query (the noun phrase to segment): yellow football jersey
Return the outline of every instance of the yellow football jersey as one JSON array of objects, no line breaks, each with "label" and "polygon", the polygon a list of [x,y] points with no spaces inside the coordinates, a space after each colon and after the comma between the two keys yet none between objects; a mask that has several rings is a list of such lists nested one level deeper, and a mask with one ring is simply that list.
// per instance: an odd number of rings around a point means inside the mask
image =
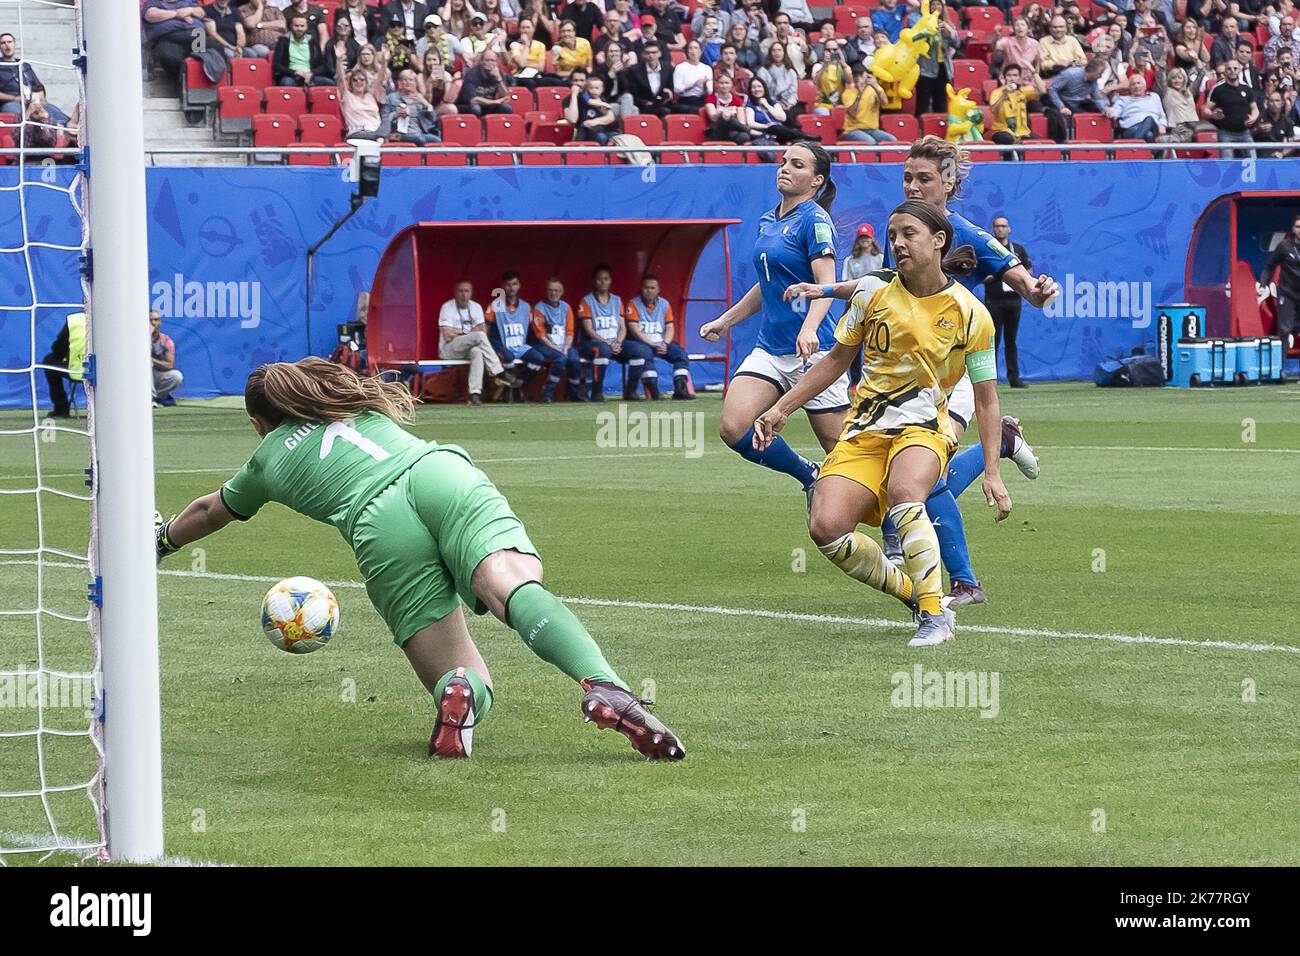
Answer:
[{"label": "yellow football jersey", "polygon": [[921,299],[910,294],[893,270],[882,270],[862,277],[835,332],[837,341],[849,347],[863,346],[862,378],[854,394],[841,439],[845,441],[861,433],[896,434],[908,426],[928,427],[956,442],[947,414],[947,395],[967,371],[968,357],[979,356],[972,363],[972,381],[985,381],[996,376],[994,325],[985,305],[953,279],[941,291]]}]

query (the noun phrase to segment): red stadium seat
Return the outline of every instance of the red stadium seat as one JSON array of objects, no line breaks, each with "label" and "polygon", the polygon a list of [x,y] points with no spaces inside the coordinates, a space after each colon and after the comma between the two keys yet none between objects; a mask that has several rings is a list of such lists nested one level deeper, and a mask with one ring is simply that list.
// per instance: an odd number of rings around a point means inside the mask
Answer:
[{"label": "red stadium seat", "polygon": [[[5,149],[14,148],[15,144],[13,132],[13,127],[9,125],[0,125],[0,149]],[[5,155],[0,155],[0,165],[8,165],[15,161],[16,157]]]},{"label": "red stadium seat", "polygon": [[686,60],[685,53],[681,50],[670,50],[670,65],[675,68],[678,64],[679,65]]},{"label": "red stadium seat", "polygon": [[807,113],[803,113],[797,116],[798,126],[805,135],[818,137],[823,144],[833,144],[837,138],[837,132],[831,122],[830,117]]},{"label": "red stadium seat", "polygon": [[461,167],[469,165],[467,153],[442,147],[435,146],[427,149],[424,155],[425,166]]},{"label": "red stadium seat", "polygon": [[483,136],[482,122],[477,116],[467,115],[450,115],[442,117],[442,141],[447,144],[466,145],[478,145],[482,142]]},{"label": "red stadium seat", "polygon": [[638,136],[646,145],[657,145],[664,140],[664,129],[662,120],[656,115],[638,114],[624,117],[623,122],[624,132]]},{"label": "red stadium seat", "polygon": [[514,143],[498,142],[483,142],[482,146],[501,147],[496,151],[479,153],[475,156],[477,165],[481,167],[486,166],[515,166],[514,154],[509,148]]},{"label": "red stadium seat", "polygon": [[[968,152],[971,162],[999,161],[1001,158],[1001,153],[994,151],[977,150]],[[981,143],[969,144],[970,145],[985,145]],[[988,145],[994,145],[990,143]]]},{"label": "red stadium seat", "polygon": [[314,114],[331,115],[341,118],[341,110],[337,88],[330,86],[313,86],[307,88],[308,110]]},{"label": "red stadium seat", "polygon": [[665,141],[682,142],[696,144],[702,144],[705,139],[705,124],[698,115],[690,114],[670,114],[665,119]]},{"label": "red stadium seat", "polygon": [[[1028,150],[1022,151],[1027,161],[1060,161],[1061,153],[1057,150],[1042,149],[1038,150]],[[1046,138],[1037,139],[1033,138],[1022,140],[1021,145],[1039,145],[1044,146],[1055,145],[1054,141]]]},{"label": "red stadium seat", "polygon": [[1112,120],[1102,114],[1086,113],[1075,113],[1073,117],[1074,123],[1074,140],[1086,142],[1112,142],[1114,137]]},{"label": "red stadium seat", "polygon": [[963,11],[966,15],[966,24],[968,29],[976,33],[986,33],[994,31],[996,27],[1005,23],[1004,17],[1001,10],[992,6],[975,6],[971,7],[964,7]]},{"label": "red stadium seat", "polygon": [[[1156,158],[1155,150],[1150,149],[1135,149],[1112,150],[1112,158],[1119,160],[1148,160]],[[1147,145],[1144,140],[1128,139],[1116,139],[1113,144]]]},{"label": "red stadium seat", "polygon": [[187,109],[203,108],[218,101],[217,85],[208,80],[204,72],[202,62],[194,58],[190,58],[185,61],[181,92],[182,108]]},{"label": "red stadium seat", "polygon": [[[1099,149],[1071,149],[1067,155],[1069,159],[1075,161],[1104,161],[1107,157],[1107,150],[1098,148]],[[1067,145],[1086,144],[1096,144],[1097,140],[1085,140],[1073,139],[1067,141]]]},{"label": "red stadium seat", "polygon": [[271,86],[263,91],[266,105],[265,111],[269,113],[277,113],[297,118],[307,113],[307,95],[303,88],[297,87]]},{"label": "red stadium seat", "polygon": [[889,113],[880,115],[880,129],[893,135],[898,141],[910,144],[920,137],[920,128],[916,117],[910,114],[902,113]]},{"label": "red stadium seat", "polygon": [[536,125],[540,123],[554,123],[559,121],[562,117],[562,112],[553,110],[529,110],[524,115],[524,120],[526,129],[530,130]]},{"label": "red stadium seat", "polygon": [[536,109],[554,111],[562,115],[569,94],[567,87],[539,87],[536,91]]},{"label": "red stadium seat", "polygon": [[[331,154],[290,154],[288,160],[290,166],[326,166],[333,165],[336,157]],[[310,143],[305,145],[314,146],[327,144]]]},{"label": "red stadium seat", "polygon": [[947,126],[947,114],[941,113],[927,113],[920,116],[922,135],[934,135],[945,139]]},{"label": "red stadium seat", "polygon": [[384,143],[381,152],[381,165],[385,167],[423,166],[423,156],[418,153],[411,153],[393,152],[398,148],[408,149],[415,149],[410,144],[398,143]]},{"label": "red stadium seat", "polygon": [[538,166],[557,166],[562,165],[562,153],[558,150],[546,150],[548,151],[526,152],[521,154],[521,165]]},{"label": "red stadium seat", "polygon": [[223,134],[251,132],[253,118],[263,112],[260,92],[254,88],[231,87],[222,87],[218,92],[219,103],[218,118],[218,129]]},{"label": "red stadium seat", "polygon": [[602,152],[589,148],[569,148],[564,152],[566,165],[573,166],[606,165],[606,155]]},{"label": "red stadium seat", "polygon": [[797,82],[797,101],[806,107],[810,107],[816,101],[818,93],[816,86],[811,80],[802,79]]},{"label": "red stadium seat", "polygon": [[[662,164],[688,164],[700,162],[700,153],[684,150],[664,150],[658,154],[658,162]],[[666,140],[660,145],[669,146],[686,146],[697,145],[693,143]]]},{"label": "red stadium seat", "polygon": [[566,123],[548,122],[535,124],[529,132],[529,142],[536,143],[547,143],[558,146],[566,144],[572,140],[573,132],[573,126]]},{"label": "red stadium seat", "polygon": [[981,61],[974,59],[954,59],[952,63],[953,78],[950,80],[953,87],[958,90],[969,87],[977,102],[983,102],[983,85],[990,77],[988,65]]},{"label": "red stadium seat", "polygon": [[863,12],[863,8],[852,6],[839,6],[834,8],[834,21],[836,34],[840,36],[852,36],[856,30],[856,20]]},{"label": "red stadium seat", "polygon": [[835,154],[835,162],[840,163],[877,163],[877,154],[867,149],[871,144],[855,141],[838,140],[837,146],[851,148]]},{"label": "red stadium seat", "polygon": [[1028,115],[1030,130],[1034,139],[1049,139],[1048,126],[1047,118],[1045,114],[1031,111]]},{"label": "red stadium seat", "polygon": [[[287,116],[272,114],[259,114],[252,117],[253,138],[254,146],[261,147],[281,147],[294,145],[296,126],[293,119]],[[259,161],[266,162],[278,161],[282,157],[274,156],[258,156]]]},{"label": "red stadium seat", "polygon": [[516,115],[489,115],[484,118],[485,134],[485,141],[494,144],[519,145],[525,143],[525,121]]},{"label": "red stadium seat", "polygon": [[536,98],[532,90],[525,87],[514,86],[509,89],[508,101],[514,113],[521,116],[537,107]]},{"label": "red stadium seat", "polygon": [[339,118],[326,115],[308,114],[299,117],[300,141],[303,145],[330,145],[342,138],[343,134],[342,122]]},{"label": "red stadium seat", "polygon": [[[745,162],[744,154],[736,149],[725,149],[727,150],[709,151],[702,153],[704,164],[740,164]],[[727,141],[706,141],[701,145],[713,147],[730,147],[735,145]]]},{"label": "red stadium seat", "polygon": [[994,46],[995,40],[989,39],[972,38],[964,44],[962,50],[964,58],[985,63],[986,64],[990,61]]},{"label": "red stadium seat", "polygon": [[269,62],[264,58],[246,57],[240,57],[231,61],[228,79],[223,81],[235,86],[250,87],[264,89],[272,85],[272,73]]}]

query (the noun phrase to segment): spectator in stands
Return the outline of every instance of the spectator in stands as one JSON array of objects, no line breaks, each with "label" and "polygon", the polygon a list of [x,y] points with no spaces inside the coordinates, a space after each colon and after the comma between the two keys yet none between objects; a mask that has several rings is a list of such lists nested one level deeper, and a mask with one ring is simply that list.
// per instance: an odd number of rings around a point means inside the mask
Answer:
[{"label": "spectator in stands", "polygon": [[[988,98],[993,119],[985,133],[992,142],[1001,145],[1015,145],[1032,135],[1028,120],[1028,103],[1041,95],[1034,85],[1021,82],[1026,72],[1017,64],[1009,64],[1003,68],[1000,84]],[[1000,157],[1006,160],[1023,158],[1023,152],[1003,152]],[[1036,81],[1038,76],[1031,74]]]},{"label": "spectator in stands", "polygon": [[[633,54],[640,57],[644,46],[650,43],[659,44],[659,40],[656,32],[657,28],[657,21],[651,16],[642,14],[637,21],[639,32],[632,42]],[[669,61],[670,57],[666,47],[660,44],[665,59]]]},{"label": "spectator in stands", "polygon": [[497,53],[499,64],[506,51],[504,27],[489,33],[488,17],[480,11],[474,11],[470,17],[470,34],[461,40],[461,51],[462,61],[466,69],[477,63],[485,51],[491,50]]},{"label": "spectator in stands", "polygon": [[1041,56],[1041,74],[1044,78],[1055,77],[1067,69],[1074,67],[1082,67],[1086,61],[1086,57],[1078,39],[1068,32],[1067,21],[1061,16],[1056,16],[1050,21],[1049,35],[1039,41]]},{"label": "spectator in stands", "polygon": [[743,97],[735,92],[731,75],[724,73],[716,78],[713,92],[706,96],[704,110],[708,124],[707,139],[717,141],[726,141],[741,145],[750,143],[750,117]]},{"label": "spectator in stands", "polygon": [[459,112],[481,116],[491,114],[509,114],[514,112],[509,100],[509,92],[499,67],[498,54],[489,48],[481,56],[477,64],[465,73],[457,100]]},{"label": "spectator in stands", "polygon": [[1296,18],[1296,6],[1293,0],[1280,0],[1280,2],[1270,3],[1265,6],[1263,10],[1270,37],[1279,35],[1282,31],[1281,24],[1282,19],[1288,16]]},{"label": "spectator in stands", "polygon": [[567,399],[572,402],[585,402],[588,396],[581,390],[579,355],[573,345],[575,337],[575,318],[572,308],[563,301],[564,287],[560,279],[552,277],[546,283],[545,297],[532,309],[532,336],[533,346],[549,366],[548,379],[542,401],[549,404],[553,399],[560,380],[562,362],[568,378]]},{"label": "spectator in stands", "polygon": [[594,63],[597,68],[603,69],[605,65],[605,49],[611,43],[615,43],[624,48],[623,39],[624,29],[621,15],[614,9],[605,14],[600,34],[592,40]]},{"label": "spectator in stands", "polygon": [[450,0],[441,8],[440,15],[447,30],[451,35],[460,40],[467,36],[470,30],[470,17],[474,9],[467,0]]},{"label": "spectator in stands", "polygon": [[176,351],[174,341],[161,331],[161,317],[159,312],[151,310],[149,317],[151,332],[152,386],[154,407],[175,406],[175,401],[170,395],[183,384],[183,375],[176,367]]},{"label": "spectator in stands", "polygon": [[431,12],[426,4],[417,0],[393,0],[384,10],[390,20],[395,19],[401,20],[404,28],[404,38],[414,43],[422,31],[425,19]]},{"label": "spectator in stands", "polygon": [[[593,372],[589,400],[604,401],[604,380],[608,364],[611,358],[621,363],[629,363],[629,358],[623,348],[626,331],[621,298],[611,292],[612,274],[609,265],[600,263],[593,268],[593,291],[583,297],[578,307],[577,316],[579,322],[578,351],[583,361],[591,364]],[[624,389],[624,400],[630,400],[629,390]]]},{"label": "spectator in stands", "polygon": [[533,20],[535,25],[535,38],[548,48],[553,45],[558,35],[558,22],[554,12],[544,0],[523,0],[520,10],[520,19],[527,17]]},{"label": "spectator in stands", "polygon": [[687,42],[685,49],[686,59],[675,67],[673,84],[675,97],[674,112],[691,113],[696,112],[704,106],[706,98],[712,91],[713,79],[713,70],[701,62],[701,47],[698,41],[693,39]]},{"label": "spectator in stands", "polygon": [[310,32],[308,19],[304,14],[294,12],[289,18],[290,32],[281,38],[276,47],[272,62],[272,72],[276,85],[289,86],[332,85],[335,81],[333,77],[322,74],[324,61],[323,54],[314,34]]},{"label": "spectator in stands", "polygon": [[810,34],[817,29],[817,24],[809,7],[807,0],[779,0],[777,7],[779,12],[788,15],[794,28],[802,31],[806,34]]},{"label": "spectator in stands", "polygon": [[486,319],[482,308],[472,299],[472,284],[463,278],[454,286],[454,297],[443,304],[439,310],[440,356],[444,359],[455,361],[469,361],[469,401],[471,405],[480,405],[485,371],[492,376],[495,383],[501,388],[515,388],[521,384],[520,380],[507,373],[486,335]]},{"label": "spectator in stands", "polygon": [[661,47],[653,42],[643,46],[641,59],[632,67],[628,79],[628,85],[637,112],[662,117],[673,111],[673,68],[664,60]]},{"label": "spectator in stands", "polygon": [[994,47],[993,64],[1003,68],[1013,64],[1020,68],[1022,80],[1031,75],[1037,76],[1041,68],[1041,52],[1038,41],[1031,35],[1029,21],[1022,16],[1015,19],[1012,25],[1012,35],[999,38]]},{"label": "spectator in stands", "polygon": [[871,21],[874,29],[884,31],[888,37],[890,43],[898,42],[902,29],[915,23],[919,19],[919,15],[906,2],[900,5],[899,0],[880,0],[879,7],[871,12]]},{"label": "spectator in stands", "polygon": [[721,22],[716,16],[705,17],[703,33],[696,37],[701,45],[701,61],[712,68],[721,58],[721,50],[723,41],[721,29]]},{"label": "spectator in stands", "polygon": [[1048,120],[1049,134],[1055,142],[1064,143],[1069,137],[1073,125],[1070,119],[1075,112],[1090,111],[1103,114],[1108,107],[1097,82],[1104,69],[1104,65],[1095,59],[1084,66],[1071,67],[1060,73],[1047,89],[1046,96],[1048,103],[1044,110]]},{"label": "spectator in stands", "polygon": [[308,17],[309,30],[315,37],[318,43],[322,48],[327,44],[329,36],[328,16],[321,7],[306,0],[293,0],[285,9],[286,20],[291,24],[294,15],[300,14]]},{"label": "spectator in stands", "polygon": [[530,17],[523,17],[518,22],[518,38],[510,44],[508,54],[516,84],[531,88],[536,86],[545,69],[546,48],[542,42],[536,38],[536,21]]},{"label": "spectator in stands", "polygon": [[[144,33],[152,54],[168,76],[180,81],[185,62],[191,53],[194,31],[204,31],[205,11],[197,0],[147,0],[140,13],[145,22]],[[23,113],[23,98],[18,98],[16,109],[7,105],[13,101],[7,76],[12,74],[14,83],[18,81],[16,66],[0,72],[0,93],[4,94],[3,107],[10,112]],[[4,56],[4,38],[8,38],[12,50],[14,40],[11,34],[0,35],[0,57]],[[35,82],[34,76],[29,80],[30,65],[23,70],[22,82],[28,86]],[[12,62],[14,55],[11,51],[6,57]]]},{"label": "spectator in stands", "polygon": [[606,45],[604,69],[593,74],[602,80],[603,88],[602,98],[613,106],[616,118],[634,115],[636,111],[631,91],[630,68],[620,42]]},{"label": "spectator in stands", "polygon": [[384,103],[381,113],[381,133],[388,141],[424,146],[439,142],[439,122],[435,108],[419,93],[416,71],[408,68],[399,74],[396,92],[389,94]]},{"label": "spectator in stands", "polygon": [[403,21],[397,18],[387,20],[388,28],[382,44],[382,57],[391,77],[395,81],[402,71],[414,67],[415,59],[415,44],[405,39]]},{"label": "spectator in stands", "polygon": [[728,41],[721,47],[721,57],[713,66],[715,85],[718,77],[723,74],[729,75],[733,81],[733,88],[738,92],[746,90],[749,81],[753,74],[748,70],[740,66],[738,62],[736,47]]},{"label": "spectator in stands", "polygon": [[[1257,142],[1285,143],[1295,147],[1297,135],[1295,123],[1289,117],[1281,90],[1276,90],[1267,94],[1264,107],[1257,122],[1252,128],[1253,139]],[[1297,155],[1299,151],[1294,148],[1262,152],[1260,156],[1270,158],[1283,158]]]},{"label": "spectator in stands", "polygon": [[1120,139],[1139,139],[1151,143],[1166,132],[1167,120],[1160,97],[1153,92],[1149,92],[1144,77],[1138,72],[1129,77],[1129,92],[1117,96],[1112,106],[1107,109],[1106,115],[1114,121]]},{"label": "spectator in stands", "polygon": [[1300,55],[1300,41],[1296,37],[1295,20],[1293,16],[1285,16],[1280,19],[1280,32],[1269,39],[1264,47],[1264,65],[1267,70],[1277,66],[1278,52],[1283,49],[1290,50],[1292,54],[1292,62],[1296,62]]},{"label": "spectator in stands", "polygon": [[606,145],[612,137],[618,133],[618,120],[614,105],[604,99],[604,79],[599,73],[593,73],[584,77],[580,70],[571,75],[570,93],[564,111],[564,119],[575,127],[574,140],[580,142],[594,142],[602,146]]},{"label": "spectator in stands", "polygon": [[757,41],[750,38],[746,24],[734,19],[727,33],[727,42],[735,48],[737,66],[755,75],[762,64],[762,52]]},{"label": "spectator in stands", "polygon": [[603,23],[603,15],[600,9],[588,0],[570,0],[565,5],[561,14],[561,22],[568,21],[575,23],[577,36],[585,40],[589,43],[594,40]]},{"label": "spectator in stands", "polygon": [[574,69],[581,69],[587,73],[593,68],[593,53],[589,41],[577,35],[576,26],[572,20],[565,20],[559,24],[559,42],[551,49],[554,74],[567,82]]},{"label": "spectator in stands", "polygon": [[883,251],[876,240],[873,226],[863,223],[858,229],[850,254],[844,261],[842,268],[841,281],[856,280],[881,269],[884,263]]},{"label": "spectator in stands", "polygon": [[607,4],[606,17],[611,13],[617,13],[621,32],[621,38],[624,44],[625,55],[632,57],[629,45],[639,37],[639,10],[633,7],[632,0],[606,0]]},{"label": "spectator in stands", "polygon": [[[1218,142],[1249,143],[1253,141],[1249,129],[1258,120],[1259,110],[1255,99],[1250,90],[1241,84],[1241,66],[1235,59],[1224,64],[1225,78],[1209,92],[1202,110],[1202,117],[1216,126]],[[1243,157],[1251,157],[1252,151],[1230,151]]]},{"label": "spectator in stands", "polygon": [[453,68],[457,57],[462,54],[462,45],[460,40],[446,31],[441,17],[437,14],[430,14],[426,19],[424,25],[425,33],[415,45],[416,62],[423,62],[429,49],[435,49],[439,54],[442,63],[449,68]]},{"label": "spectator in stands", "polygon": [[1097,35],[1091,47],[1093,58],[1102,62],[1105,67],[1097,82],[1103,93],[1108,99],[1117,94],[1124,93],[1128,91],[1129,67],[1115,46],[1114,41],[1107,31]]},{"label": "spectator in stands", "polygon": [[672,308],[660,295],[660,284],[656,276],[648,274],[643,277],[641,294],[628,302],[625,313],[626,338],[623,347],[643,361],[638,375],[629,361],[627,390],[635,395],[639,384],[644,384],[651,400],[659,400],[657,360],[661,359],[670,364],[673,370],[673,400],[688,400],[693,398],[689,385],[689,360],[686,352],[675,340],[675,323]]},{"label": "spectator in stands", "polygon": [[1209,71],[1211,62],[1210,51],[1204,41],[1204,35],[1195,20],[1189,18],[1182,23],[1174,39],[1173,50],[1173,66],[1180,67],[1187,72],[1193,83],[1197,83]]},{"label": "spectator in stands", "polygon": [[340,74],[340,64],[351,70],[356,64],[360,53],[360,46],[353,35],[351,19],[346,18],[334,20],[334,32],[329,43],[322,52],[323,59],[320,74],[334,79]]},{"label": "spectator in stands", "polygon": [[852,84],[844,91],[841,103],[845,107],[844,127],[840,136],[841,140],[877,143],[895,142],[896,137],[880,128],[880,113],[885,100],[885,94],[878,81],[863,64],[859,63],[852,69]]},{"label": "spectator in stands", "polygon": [[[245,55],[244,48],[246,43],[241,16],[235,11],[230,0],[215,0],[205,8],[205,19],[204,26],[209,47],[221,50],[229,60]],[[270,50],[263,50],[260,54],[249,51],[248,56],[265,56]]]},{"label": "spectator in stands", "polygon": [[368,78],[368,84],[373,88],[383,90],[384,96],[396,89],[391,73],[387,66],[388,50],[386,44],[381,44],[378,50],[369,45],[363,46],[360,52],[356,69],[365,72]]},{"label": "spectator in stands", "polygon": [[[993,321],[995,329],[995,350],[1005,343],[1005,358],[1009,385],[1013,388],[1027,388],[1020,375],[1017,344],[1018,328],[1021,316],[1021,296],[1005,284],[1000,277],[985,278],[984,299]],[[1001,215],[995,217],[991,225],[994,238],[1014,254],[1021,264],[1032,274],[1032,264],[1026,249],[1020,244],[1011,240],[1011,227],[1007,216]]]},{"label": "spectator in stands", "polygon": [[836,40],[835,24],[831,21],[827,21],[822,23],[818,32],[808,34],[810,55],[811,62],[815,65],[821,62],[824,58],[824,46],[829,41]]},{"label": "spectator in stands", "polygon": [[249,54],[253,56],[266,56],[274,50],[280,39],[289,29],[283,12],[271,5],[265,0],[248,0],[241,9],[242,23]]},{"label": "spectator in stands", "polygon": [[931,9],[938,13],[938,40],[931,41],[929,52],[918,57],[919,75],[916,87],[916,114],[920,116],[928,112],[948,113],[947,87],[952,74],[950,66],[958,45],[957,32],[946,16],[946,6],[942,3],[932,2]]},{"label": "spectator in stands", "polygon": [[841,45],[845,61],[851,68],[861,64],[869,68],[875,52],[874,27],[869,17],[862,16],[855,19],[855,32],[854,36],[844,40]]},{"label": "spectator in stands", "polygon": [[384,32],[381,22],[383,15],[378,9],[368,6],[366,0],[344,0],[333,14],[333,20],[347,19],[351,21],[353,35],[359,44],[379,42]]},{"label": "spectator in stands", "polygon": [[807,75],[807,65],[809,61],[809,52],[804,38],[793,30],[789,15],[781,13],[773,17],[774,31],[772,36],[760,44],[765,56],[773,44],[779,42],[784,46],[785,61],[800,79]]},{"label": "spectator in stands", "polygon": [[1238,39],[1235,61],[1238,65],[1239,83],[1250,91],[1257,101],[1262,94],[1262,76],[1254,60],[1254,49],[1249,40],[1243,37]]},{"label": "spectator in stands", "polygon": [[[748,100],[750,131],[754,144],[786,144],[804,138],[801,131],[789,124],[788,115],[780,103],[773,99],[766,84],[760,76],[753,76],[749,82],[749,96]],[[763,161],[772,162],[775,158],[773,153],[759,153]]]},{"label": "spectator in stands", "polygon": [[421,95],[434,109],[439,116],[458,113],[453,92],[454,79],[446,69],[438,50],[430,47],[426,52],[417,72],[417,87]]},{"label": "spectator in stands", "polygon": [[1210,63],[1212,68],[1236,56],[1236,45],[1240,36],[1238,22],[1235,18],[1227,17],[1222,20],[1219,31],[1214,40],[1211,49]]},{"label": "spectator in stands", "polygon": [[702,37],[706,19],[711,16],[719,21],[718,36],[723,37],[729,37],[732,20],[732,10],[724,9],[721,0],[701,0],[692,15],[690,24],[693,35]]},{"label": "spectator in stands", "polygon": [[31,64],[23,62],[20,70],[15,37],[10,33],[1,33],[0,38],[0,111],[20,115],[25,112],[25,103],[31,92],[40,82]]},{"label": "spectator in stands", "polygon": [[379,73],[369,73],[359,67],[349,71],[345,61],[339,70],[337,81],[340,109],[347,136],[361,135],[383,139],[380,103],[386,98]]},{"label": "spectator in stands", "polygon": [[1165,112],[1168,129],[1165,137],[1165,141],[1186,142],[1193,141],[1201,124],[1196,105],[1196,99],[1193,89],[1189,86],[1186,72],[1180,68],[1176,67],[1168,71],[1166,78],[1166,86],[1162,102]]},{"label": "spectator in stands", "polygon": [[1281,266],[1276,288],[1277,298],[1276,335],[1281,338],[1284,354],[1288,351],[1293,337],[1300,337],[1300,316],[1296,306],[1300,299],[1300,217],[1296,217],[1290,230],[1273,250],[1262,272],[1261,278],[1266,285],[1274,270]]},{"label": "spectator in stands", "polygon": [[738,5],[731,14],[733,24],[740,23],[745,26],[746,34],[750,42],[757,44],[771,35],[774,29],[768,12],[764,7],[763,0],[743,0],[743,4]]},{"label": "spectator in stands", "polygon": [[645,12],[654,18],[656,26],[655,34],[661,46],[669,50],[684,50],[686,45],[679,16],[668,0],[650,0],[650,7]]},{"label": "spectator in stands", "polygon": [[798,98],[798,86],[799,76],[787,60],[787,50],[785,44],[779,40],[775,40],[767,47],[764,64],[758,72],[758,77],[764,81],[770,92],[774,103],[779,104],[786,113],[787,122],[793,122],[796,115],[803,110]]}]

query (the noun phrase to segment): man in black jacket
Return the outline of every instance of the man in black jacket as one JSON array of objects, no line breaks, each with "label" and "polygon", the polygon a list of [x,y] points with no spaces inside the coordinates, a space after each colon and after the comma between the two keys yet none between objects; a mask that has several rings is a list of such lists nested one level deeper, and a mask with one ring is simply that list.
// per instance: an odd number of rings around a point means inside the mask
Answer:
[{"label": "man in black jacket", "polygon": [[310,32],[308,18],[299,12],[289,17],[289,32],[280,38],[274,51],[272,65],[275,84],[283,86],[333,85],[335,81],[330,77],[320,75],[323,59],[321,48],[315,36]]},{"label": "man in black jacket", "polygon": [[1297,309],[1297,303],[1300,298],[1300,215],[1294,220],[1290,231],[1273,251],[1263,271],[1262,281],[1266,283],[1274,268],[1281,266],[1279,277],[1276,285],[1277,297],[1276,334],[1282,338],[1284,354],[1291,344],[1291,337],[1296,337],[1296,345],[1300,346],[1300,316]]},{"label": "man in black jacket", "polygon": [[[1016,340],[1021,316],[1021,296],[1004,284],[1000,278],[985,278],[985,302],[995,327],[995,349],[1005,341],[1005,354],[1008,382],[1012,388],[1023,388],[1028,386],[1020,378]],[[1011,250],[1026,270],[1032,274],[1032,265],[1027,252],[1022,245],[1010,240],[1011,229],[1008,218],[1000,215],[992,221],[992,235],[1004,246]]]},{"label": "man in black jacket", "polygon": [[384,15],[381,19],[385,22],[389,22],[393,17],[402,20],[405,31],[405,39],[415,41],[423,34],[425,18],[430,14],[429,6],[418,0],[394,0],[384,8]]},{"label": "man in black jacket", "polygon": [[643,47],[642,56],[632,68],[626,71],[626,84],[638,113],[656,115],[661,118],[672,112],[673,92],[673,70],[663,58],[662,49],[658,44],[648,42]]}]

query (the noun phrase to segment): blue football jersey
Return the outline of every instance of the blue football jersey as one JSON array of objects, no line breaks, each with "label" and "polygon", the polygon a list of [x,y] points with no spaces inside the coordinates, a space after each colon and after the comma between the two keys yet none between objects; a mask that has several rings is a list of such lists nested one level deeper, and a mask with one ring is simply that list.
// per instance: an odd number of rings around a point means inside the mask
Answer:
[{"label": "blue football jersey", "polygon": [[[971,292],[978,292],[983,288],[985,277],[997,278],[1014,265],[1020,264],[1018,258],[987,231],[975,225],[959,214],[948,213],[947,217],[952,224],[954,234],[950,249],[955,249],[963,245],[971,245],[977,257],[977,265],[970,275],[952,277]],[[893,268],[892,250],[886,242],[885,253],[885,265]]]},{"label": "blue football jersey", "polygon": [[497,339],[506,353],[517,358],[528,350],[527,336],[530,323],[531,310],[529,304],[521,299],[516,304],[515,309],[509,309],[503,299],[492,303],[492,308]]},{"label": "blue football jersey", "polygon": [[[762,293],[763,321],[756,346],[774,355],[791,355],[796,353],[796,340],[806,314],[805,303],[784,301],[784,292],[789,285],[801,282],[815,282],[811,262],[823,256],[835,257],[834,226],[829,214],[811,199],[800,204],[783,218],[778,218],[776,207],[761,218],[753,255],[753,264]],[[819,327],[818,335],[822,350],[833,347],[835,322],[828,313]]]},{"label": "blue football jersey", "polygon": [[617,339],[620,321],[623,311],[622,299],[617,295],[610,293],[607,302],[601,303],[594,293],[588,293],[580,302],[578,312],[578,320],[590,319],[594,330],[599,337],[607,341],[613,341]]},{"label": "blue football jersey", "polygon": [[629,301],[626,313],[626,320],[637,322],[642,337],[654,342],[663,342],[667,324],[673,321],[667,300],[661,297],[657,299],[653,308],[649,307],[642,297],[638,295]]}]

